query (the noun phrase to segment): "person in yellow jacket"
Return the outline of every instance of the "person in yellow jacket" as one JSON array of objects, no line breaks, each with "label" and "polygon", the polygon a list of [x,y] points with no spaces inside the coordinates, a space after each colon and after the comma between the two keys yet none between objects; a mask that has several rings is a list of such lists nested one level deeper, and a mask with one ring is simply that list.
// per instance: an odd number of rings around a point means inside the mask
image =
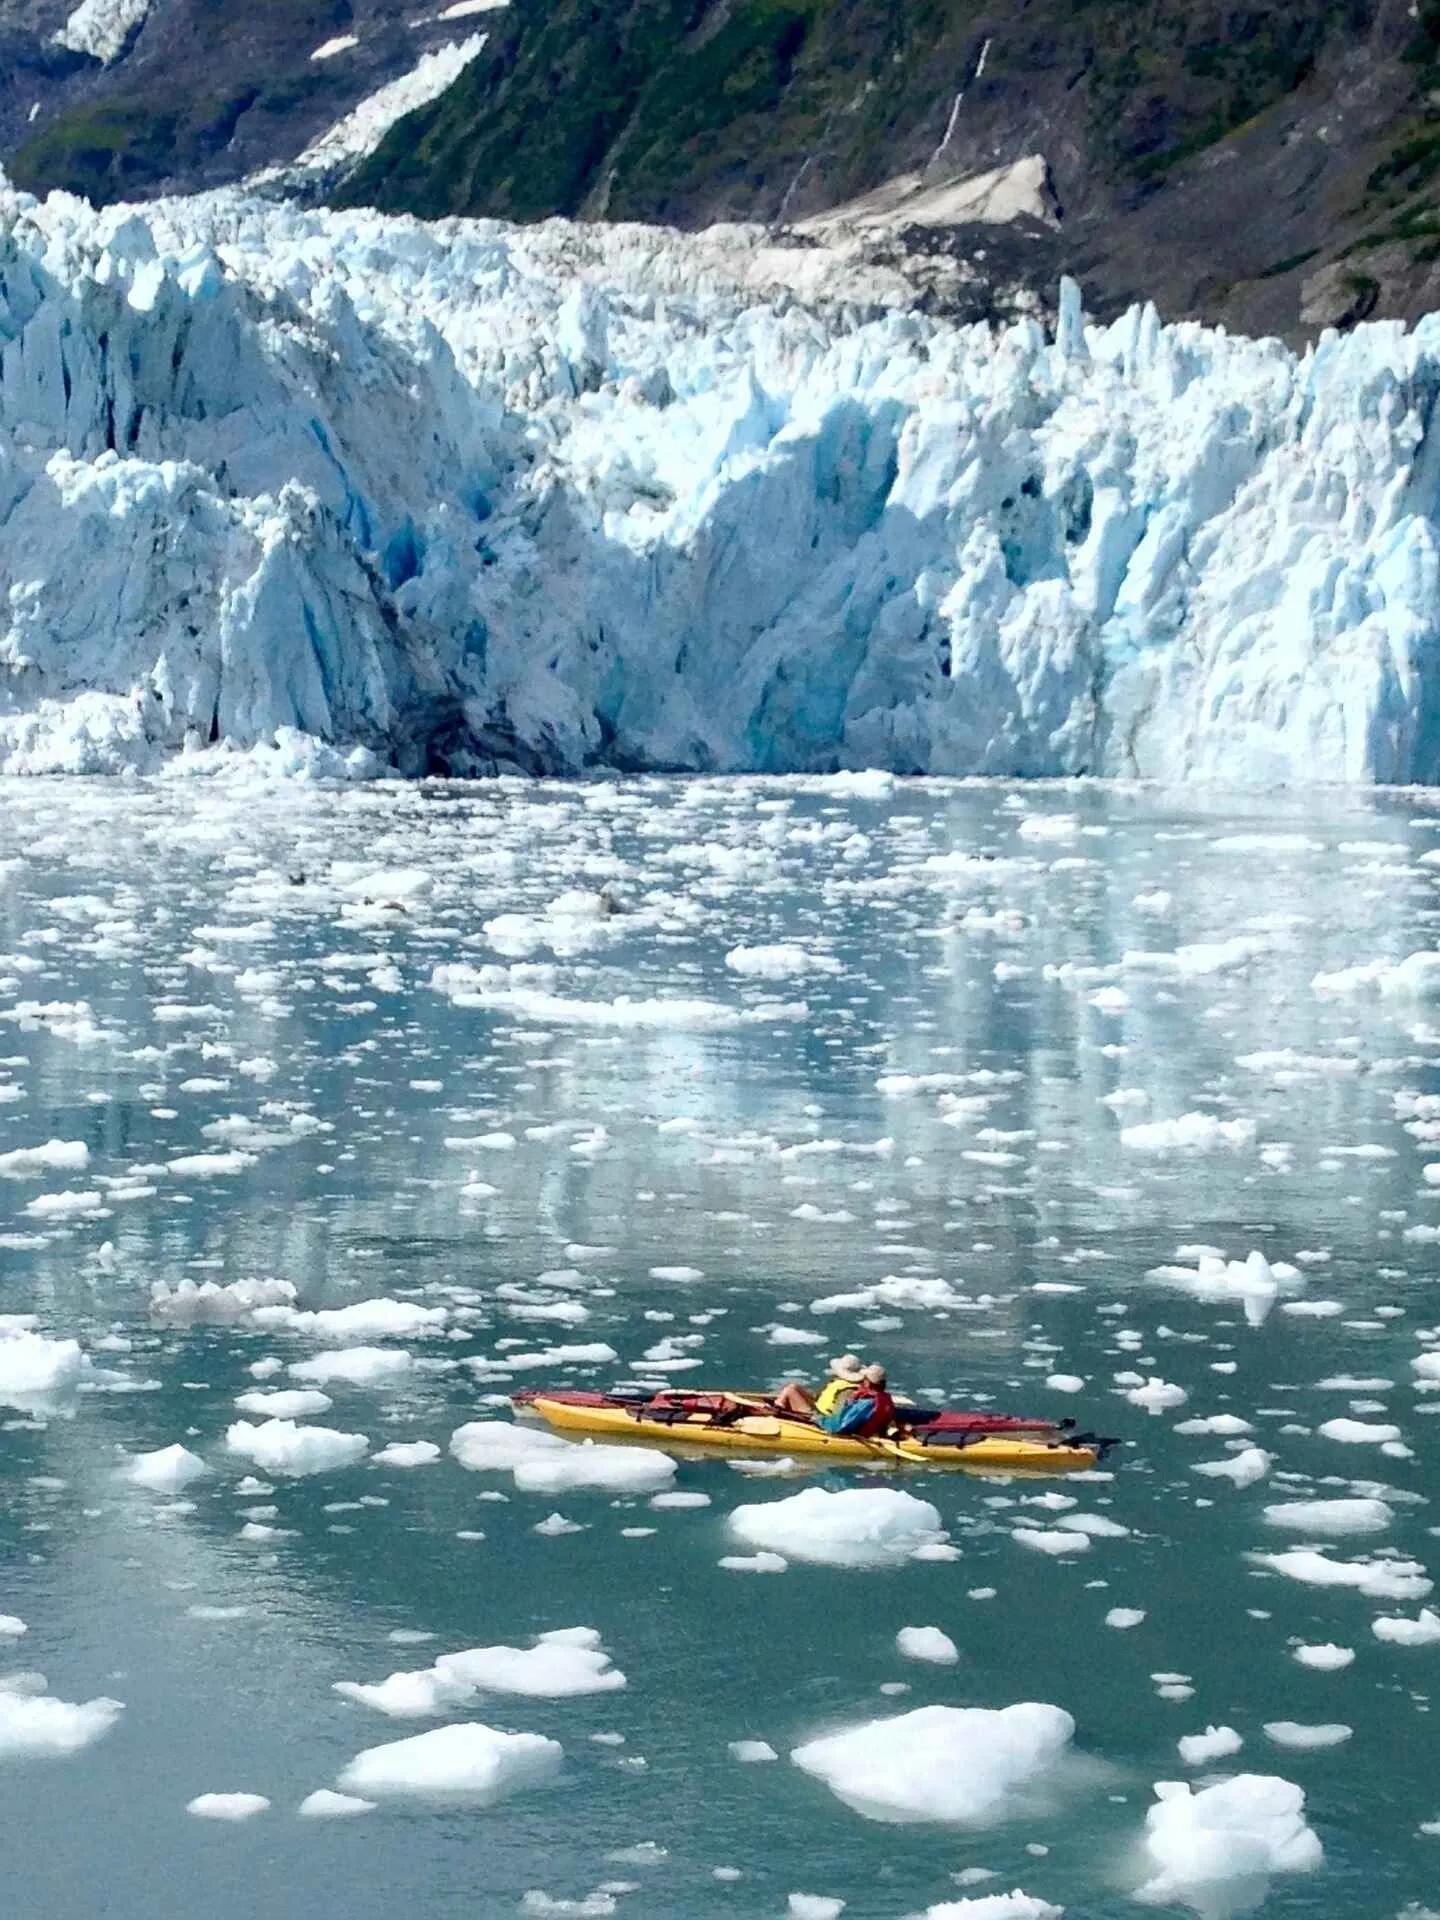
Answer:
[{"label": "person in yellow jacket", "polygon": [[801,1417],[827,1416],[836,1412],[844,1399],[853,1394],[864,1378],[864,1366],[854,1353],[846,1353],[829,1361],[828,1379],[815,1395],[797,1381],[788,1381],[773,1397],[773,1403],[778,1411]]}]

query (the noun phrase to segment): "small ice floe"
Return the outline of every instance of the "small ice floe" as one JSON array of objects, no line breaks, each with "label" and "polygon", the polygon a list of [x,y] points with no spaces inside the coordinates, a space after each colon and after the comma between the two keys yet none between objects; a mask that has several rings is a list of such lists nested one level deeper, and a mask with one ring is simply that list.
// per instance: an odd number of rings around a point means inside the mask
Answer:
[{"label": "small ice floe", "polygon": [[236,1396],[234,1404],[239,1411],[266,1419],[307,1419],[314,1415],[328,1411],[335,1404],[328,1394],[312,1387],[295,1389],[249,1390]]},{"label": "small ice floe", "polygon": [[413,1374],[415,1364],[413,1356],[406,1349],[356,1346],[322,1354],[310,1360],[291,1364],[288,1371],[293,1379],[323,1387],[339,1383],[359,1387],[389,1387]]},{"label": "small ice floe", "polygon": [[410,1470],[436,1463],[442,1457],[440,1447],[432,1442],[422,1440],[413,1442],[392,1442],[371,1455],[371,1464]]},{"label": "small ice floe", "polygon": [[1341,1723],[1304,1724],[1291,1721],[1277,1721],[1264,1724],[1263,1730],[1267,1738],[1279,1746],[1296,1750],[1318,1750],[1340,1745],[1352,1737],[1353,1728]]},{"label": "small ice floe", "polygon": [[919,1920],[1063,1920],[1064,1909],[1018,1890],[1007,1893],[966,1897],[933,1905],[925,1909]]},{"label": "small ice floe", "polygon": [[0,1178],[18,1179],[53,1172],[82,1172],[89,1166],[89,1147],[82,1141],[63,1141],[53,1138],[38,1147],[17,1149],[0,1155]]},{"label": "small ice floe", "polygon": [[1181,1737],[1176,1744],[1183,1762],[1190,1766],[1207,1765],[1216,1760],[1228,1757],[1241,1750],[1243,1743],[1242,1737],[1232,1727],[1209,1725],[1203,1733]]},{"label": "small ice floe", "polygon": [[1298,1644],[1292,1650],[1293,1658],[1301,1664],[1317,1671],[1340,1671],[1351,1665],[1356,1657],[1353,1649],[1342,1647],[1334,1643]]},{"label": "small ice floe", "polygon": [[1012,1529],[1011,1538],[1017,1543],[1031,1550],[1053,1556],[1060,1556],[1088,1551],[1091,1539],[1082,1531],[1057,1526],[1050,1529],[1019,1527]]},{"label": "small ice floe", "polygon": [[1069,1752],[1075,1722],[1061,1708],[1041,1703],[1024,1703],[997,1710],[932,1706],[850,1727],[794,1748],[789,1758],[802,1770],[823,1781],[838,1798],[868,1819],[891,1822],[987,1823],[1033,1803],[1034,1790],[1051,1776]]},{"label": "small ice floe", "polygon": [[365,1457],[369,1449],[368,1437],[317,1426],[301,1425],[292,1420],[270,1419],[258,1425],[243,1421],[233,1424],[226,1432],[226,1448],[233,1454],[251,1461],[265,1473],[301,1477],[354,1464]]},{"label": "small ice floe", "polygon": [[535,1733],[501,1731],[477,1722],[461,1722],[362,1751],[342,1770],[337,1782],[340,1791],[375,1801],[412,1798],[488,1806],[520,1790],[549,1783],[559,1773],[564,1753],[560,1743]]},{"label": "small ice floe", "polygon": [[1326,1587],[1351,1587],[1371,1598],[1401,1601],[1426,1598],[1434,1586],[1419,1563],[1405,1560],[1365,1559],[1347,1562],[1334,1560],[1320,1550],[1298,1547],[1275,1553],[1254,1553],[1248,1556],[1253,1562],[1301,1583]]},{"label": "small ice floe", "polygon": [[244,1279],[223,1286],[215,1282],[184,1279],[173,1287],[162,1281],[151,1285],[150,1310],[152,1318],[171,1324],[223,1324],[241,1322],[260,1309],[292,1306],[297,1294],[293,1283],[277,1280]]},{"label": "small ice floe", "polygon": [[24,1636],[28,1631],[27,1623],[17,1616],[0,1614],[0,1640],[17,1639]]},{"label": "small ice floe", "polygon": [[723,1570],[761,1574],[779,1574],[788,1571],[789,1563],[782,1555],[768,1551],[761,1551],[749,1556],[737,1555],[722,1556],[717,1563]]},{"label": "small ice floe", "polygon": [[1336,1418],[1323,1422],[1317,1429],[1320,1436],[1343,1444],[1354,1445],[1383,1445],[1401,1440],[1401,1428],[1392,1424],[1360,1421],[1348,1418]]},{"label": "small ice floe", "polygon": [[375,1810],[376,1802],[326,1789],[319,1789],[308,1795],[296,1809],[301,1817],[312,1819],[342,1819],[353,1818]]},{"label": "small ice floe", "polygon": [[677,1465],[669,1456],[654,1449],[566,1441],[550,1433],[504,1421],[478,1421],[461,1426],[450,1436],[450,1452],[462,1467],[475,1471],[507,1471],[520,1491],[551,1494],[583,1489],[619,1492],[650,1493],[664,1489],[674,1477]]},{"label": "small ice floe", "polygon": [[204,1461],[182,1445],[178,1444],[146,1454],[131,1456],[124,1469],[124,1477],[131,1484],[154,1492],[175,1493],[208,1474],[209,1470]]},{"label": "small ice floe", "polygon": [[756,1739],[745,1739],[728,1742],[728,1750],[732,1758],[743,1764],[759,1764],[777,1760],[779,1756],[775,1748],[765,1741]]},{"label": "small ice floe", "polygon": [[1394,1517],[1393,1509],[1380,1498],[1349,1498],[1329,1500],[1296,1500],[1265,1505],[1262,1516],[1268,1524],[1311,1535],[1331,1537],[1382,1532],[1388,1528]]},{"label": "small ice floe", "polygon": [[1134,1896],[1145,1904],[1188,1904],[1203,1914],[1226,1915],[1260,1905],[1272,1875],[1315,1870],[1323,1864],[1322,1844],[1304,1819],[1305,1794],[1297,1785],[1275,1776],[1241,1774],[1194,1792],[1184,1782],[1156,1782],[1157,1803],[1148,1812],[1144,1845],[1157,1872]]},{"label": "small ice floe", "polygon": [[896,1633],[896,1647],[900,1654],[909,1659],[943,1665],[956,1664],[959,1659],[959,1651],[954,1641],[939,1627],[904,1627]]},{"label": "small ice floe", "polygon": [[262,1316],[261,1324],[280,1327],[344,1347],[352,1343],[408,1339],[442,1334],[447,1328],[449,1313],[445,1307],[424,1307],[414,1303],[384,1297],[358,1302],[343,1308],[304,1312],[277,1312]]},{"label": "small ice floe", "polygon": [[67,1757],[97,1742],[113,1727],[123,1710],[123,1703],[105,1696],[81,1703],[71,1703],[50,1695],[43,1675],[22,1673],[0,1677],[0,1760]]},{"label": "small ice floe", "polygon": [[908,1493],[891,1488],[851,1488],[832,1492],[818,1486],[776,1501],[739,1506],[729,1514],[729,1532],[742,1543],[796,1560],[845,1568],[876,1568],[900,1565],[946,1539],[936,1507]]},{"label": "small ice floe", "polygon": [[77,1391],[95,1373],[91,1362],[75,1339],[53,1340],[33,1330],[23,1318],[0,1317],[0,1404],[20,1411],[46,1412],[72,1404]]},{"label": "small ice floe", "polygon": [[1376,1638],[1387,1643],[1407,1647],[1429,1646],[1440,1640],[1440,1615],[1428,1608],[1422,1608],[1417,1618],[1385,1616],[1372,1621],[1372,1631]]},{"label": "small ice floe", "polygon": [[625,1688],[626,1678],[600,1646],[600,1633],[587,1627],[545,1632],[528,1650],[502,1645],[441,1655],[429,1669],[394,1673],[381,1683],[334,1682],[334,1692],[393,1717],[427,1717],[469,1704],[479,1692],[500,1693],[536,1698],[565,1698]]},{"label": "small ice floe", "polygon": [[1132,1404],[1154,1415],[1185,1404],[1188,1399],[1187,1391],[1176,1384],[1152,1376],[1125,1389],[1124,1397]]},{"label": "small ice floe", "polygon": [[1191,1470],[1207,1477],[1228,1479],[1239,1489],[1256,1483],[1266,1477],[1273,1463],[1273,1456],[1265,1450],[1250,1445],[1223,1459],[1196,1463]]},{"label": "small ice floe", "polygon": [[732,971],[744,977],[772,980],[799,978],[813,973],[840,974],[843,970],[841,963],[832,957],[792,943],[766,945],[736,946],[725,954],[725,964]]},{"label": "small ice floe", "polygon": [[1282,1293],[1304,1284],[1300,1269],[1286,1262],[1271,1263],[1259,1250],[1253,1250],[1244,1261],[1229,1260],[1219,1255],[1201,1251],[1195,1268],[1177,1264],[1164,1264],[1148,1270],[1145,1277],[1173,1288],[1207,1304],[1240,1306],[1250,1326],[1262,1325]]},{"label": "small ice floe", "polygon": [[1117,1630],[1128,1630],[1140,1626],[1146,1618],[1146,1610],[1133,1608],[1116,1607],[1110,1609],[1105,1616],[1105,1624]]},{"label": "small ice floe", "polygon": [[803,1892],[792,1892],[788,1895],[786,1912],[789,1920],[838,1920],[848,1903],[843,1898],[817,1895]]},{"label": "small ice floe", "polygon": [[212,1792],[197,1796],[187,1803],[186,1811],[194,1817],[225,1822],[239,1822],[248,1820],[268,1810],[271,1804],[268,1798],[258,1794],[243,1792]]},{"label": "small ice floe", "polygon": [[1152,1153],[1210,1152],[1220,1149],[1238,1150],[1253,1143],[1256,1133],[1256,1121],[1246,1117],[1224,1120],[1199,1112],[1191,1112],[1173,1119],[1140,1123],[1120,1129],[1121,1146],[1132,1151]]}]

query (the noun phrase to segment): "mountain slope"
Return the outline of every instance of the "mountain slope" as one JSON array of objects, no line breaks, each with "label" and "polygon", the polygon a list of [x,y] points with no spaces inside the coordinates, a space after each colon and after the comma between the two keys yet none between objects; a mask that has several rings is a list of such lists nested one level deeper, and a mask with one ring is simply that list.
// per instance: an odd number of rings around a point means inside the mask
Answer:
[{"label": "mountain slope", "polygon": [[1036,261],[1077,270],[1102,310],[1152,291],[1166,311],[1291,332],[1372,312],[1412,315],[1435,303],[1430,185],[1440,158],[1440,117],[1429,102],[1440,83],[1440,5],[1394,0],[1291,0],[1249,9],[1223,0],[637,0],[520,2],[492,35],[484,55],[443,99],[397,126],[344,192],[348,203],[419,212],[488,214],[525,220],[552,213],[701,225],[717,219],[787,220],[835,206],[907,169],[960,178],[1040,152],[1049,164],[1065,242]]}]

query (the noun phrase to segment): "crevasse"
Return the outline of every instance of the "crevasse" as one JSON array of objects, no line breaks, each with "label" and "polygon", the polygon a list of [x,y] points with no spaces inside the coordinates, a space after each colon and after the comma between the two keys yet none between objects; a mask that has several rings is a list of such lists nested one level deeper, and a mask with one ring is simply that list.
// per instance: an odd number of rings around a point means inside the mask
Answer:
[{"label": "crevasse", "polygon": [[1055,339],[1030,319],[996,330],[907,311],[897,274],[740,227],[687,236],[654,229],[399,220],[305,211],[231,193],[98,212],[64,195],[41,204],[5,189],[0,204],[0,770],[99,772],[156,765],[171,753],[278,746],[285,765],[318,771],[657,768],[1121,775],[1223,782],[1430,781],[1440,776],[1440,582],[1436,538],[1440,321],[1363,327],[1302,353],[1133,310],[1109,327],[1087,326],[1068,285]]}]

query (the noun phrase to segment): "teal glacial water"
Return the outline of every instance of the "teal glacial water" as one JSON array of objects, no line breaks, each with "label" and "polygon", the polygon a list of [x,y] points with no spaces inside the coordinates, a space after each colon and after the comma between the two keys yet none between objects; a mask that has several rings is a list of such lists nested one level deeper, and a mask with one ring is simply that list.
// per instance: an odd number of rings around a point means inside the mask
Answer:
[{"label": "teal glacial water", "polygon": [[[1120,1920],[1143,1884],[1183,1912],[1383,1920],[1440,1905],[1440,1626],[1423,1613],[1440,1557],[1440,1473],[1425,1362],[1440,1338],[1440,990],[1440,869],[1440,812],[1427,794],[1250,801],[1083,788],[861,779],[315,788],[200,780],[0,786],[0,1315],[0,1751],[5,1911],[28,1920],[382,1920],[570,1912],[684,1920],[834,1912],[892,1920],[1023,1888],[1032,1900],[987,1909]],[[1101,1477],[1043,1484],[940,1474],[753,1476],[720,1459],[679,1462],[677,1506],[613,1486],[535,1492],[451,1456],[456,1427],[507,1418],[516,1384],[774,1383],[849,1347],[885,1359],[906,1391],[1055,1415],[1124,1437]],[[564,1749],[552,1776],[482,1805],[408,1792],[350,1820],[298,1816],[361,1750],[462,1723],[544,1735]],[[857,1487],[929,1501],[956,1555],[856,1569],[839,1519],[827,1559],[737,1570],[732,1509]],[[488,1688],[406,1720],[339,1692],[455,1653],[589,1627],[627,1683],[561,1697]],[[1001,1722],[976,1718],[921,1766],[931,1720],[864,1739],[900,1819],[876,1819],[789,1758],[811,1739],[930,1707],[996,1709],[1047,1702],[1074,1717],[1073,1753],[1038,1778],[1004,1777]],[[1233,1833],[1169,1875],[1143,1845],[1157,1781],[1205,1788],[1248,1773],[1304,1790],[1302,1872]],[[316,1387],[288,1370],[349,1352],[305,1423],[365,1438],[366,1456],[299,1476],[268,1470],[227,1444],[241,1394]],[[136,1485],[131,1457],[182,1444],[207,1471],[174,1491]],[[305,1317],[378,1299],[438,1311],[345,1328]],[[959,1658],[927,1664],[896,1648],[903,1627],[940,1627]],[[247,1793],[270,1805],[238,1823],[187,1812],[198,1795]],[[230,1287],[285,1281],[258,1315]],[[1234,1733],[1186,1760],[1176,1743],[1214,1726]]]}]

